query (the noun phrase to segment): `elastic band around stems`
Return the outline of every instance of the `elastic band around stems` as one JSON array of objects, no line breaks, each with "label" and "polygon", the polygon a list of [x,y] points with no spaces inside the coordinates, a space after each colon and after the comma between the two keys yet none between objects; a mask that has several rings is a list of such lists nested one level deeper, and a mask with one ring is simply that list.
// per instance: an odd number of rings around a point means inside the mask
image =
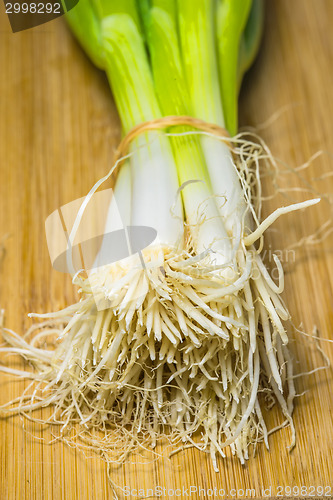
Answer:
[{"label": "elastic band around stems", "polygon": [[158,130],[174,126],[187,125],[205,132],[210,133],[224,139],[224,141],[228,146],[229,144],[230,135],[226,129],[216,124],[213,124],[200,119],[184,115],[172,115],[140,123],[131,129],[121,141],[115,153],[115,161],[119,160],[126,155],[130,144],[136,137],[148,131],[154,130]]}]

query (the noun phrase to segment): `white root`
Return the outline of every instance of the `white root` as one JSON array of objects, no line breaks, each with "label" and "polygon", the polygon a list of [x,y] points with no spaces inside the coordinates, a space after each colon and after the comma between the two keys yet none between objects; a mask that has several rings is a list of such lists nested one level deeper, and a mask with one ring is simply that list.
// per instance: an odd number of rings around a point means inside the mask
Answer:
[{"label": "white root", "polygon": [[[229,265],[233,273],[225,273],[225,266],[214,267],[214,255],[207,251],[198,257],[191,243],[181,250],[166,246],[159,250],[158,267],[154,251],[143,252],[146,268],[128,268],[116,263],[98,270],[88,280],[76,275],[75,281],[81,288],[83,297],[81,301],[57,313],[30,315],[42,319],[39,325],[34,325],[24,338],[3,328],[4,340],[13,347],[0,349],[4,353],[19,354],[29,361],[34,369],[31,373],[0,365],[2,372],[33,379],[29,394],[0,408],[2,414],[21,413],[33,419],[32,410],[51,404],[55,412],[46,420],[60,425],[62,438],[72,443],[80,438],[83,448],[96,451],[110,463],[121,463],[128,459],[130,452],[145,453],[153,450],[160,439],[165,438],[173,445],[173,454],[179,444],[184,443],[179,449],[194,446],[210,455],[214,468],[218,471],[218,457],[225,457],[226,446],[243,462],[247,459],[249,446],[263,440],[267,448],[269,434],[263,417],[261,391],[275,397],[292,430],[291,447],[295,442],[295,431],[292,419],[294,389],[291,357],[287,348],[288,336],[283,323],[289,316],[280,296],[284,286],[282,265],[276,256],[275,261],[278,271],[278,285],[272,280],[253,244],[280,214],[315,204],[316,200],[279,209],[259,225],[257,216],[260,212],[260,183],[258,177],[258,163],[261,147],[238,138],[237,165],[243,187],[254,186],[245,190],[248,207],[259,227],[250,235],[246,227],[238,228],[233,260]],[[99,311],[97,300],[108,301],[108,308]],[[201,430],[200,442],[195,436]]]},{"label": "white root", "polygon": [[[116,308],[99,311],[88,282],[83,283],[86,298],[77,304],[66,333],[53,351],[37,346],[49,335],[59,335],[59,323],[54,326],[52,317],[48,326],[43,321],[41,333],[35,328],[31,335],[31,343],[4,329],[4,338],[14,346],[5,350],[23,355],[34,365],[34,381],[42,384],[38,393],[42,400],[18,405],[14,408],[3,408],[2,412],[24,412],[43,406],[43,399],[51,398],[55,409],[54,420],[64,422],[63,433],[76,421],[88,429],[97,429],[105,424],[119,432],[126,422],[136,438],[145,443],[156,443],[166,425],[171,439],[177,437],[185,443],[203,426],[203,449],[210,453],[217,471],[217,458],[225,447],[234,443],[233,452],[243,461],[248,455],[247,448],[254,439],[254,430],[267,442],[267,432],[257,395],[263,368],[270,381],[270,385],[285,414],[289,416],[291,407],[282,394],[281,361],[285,363],[285,347],[276,355],[273,340],[274,336],[285,339],[286,335],[277,311],[272,314],[274,290],[268,286],[256,263],[255,250],[248,249],[238,262],[238,276],[244,275],[244,266],[253,263],[248,278],[236,292],[230,294],[221,277],[221,292],[217,294],[215,286],[205,292],[168,272],[181,257],[166,248],[164,281],[156,282],[155,269],[142,271],[147,279],[153,273],[153,283],[149,285],[144,299],[138,308],[128,301],[126,292]],[[187,276],[195,275],[199,262],[184,269]],[[123,455],[108,445],[112,460]],[[261,340],[265,356],[264,362],[258,348],[258,335]],[[259,314],[254,314],[255,300],[260,300]],[[17,371],[2,366],[3,371],[17,375]],[[130,329],[126,319],[129,309],[131,313]],[[68,319],[68,311],[64,310],[64,321]],[[113,433],[109,431],[110,440],[114,439]],[[207,300],[210,291],[213,300]],[[289,396],[294,397],[290,386]],[[104,451],[104,441],[99,445]]]}]

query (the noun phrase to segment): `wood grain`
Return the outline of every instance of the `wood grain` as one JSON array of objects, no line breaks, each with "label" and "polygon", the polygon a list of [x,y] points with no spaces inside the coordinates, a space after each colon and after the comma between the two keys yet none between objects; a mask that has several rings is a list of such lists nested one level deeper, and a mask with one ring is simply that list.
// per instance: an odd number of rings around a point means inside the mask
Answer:
[{"label": "wood grain", "polygon": [[[0,235],[8,235],[0,272],[1,305],[6,311],[6,326],[22,334],[30,324],[27,313],[55,310],[76,300],[70,278],[51,269],[44,234],[44,221],[51,212],[63,204],[85,195],[96,180],[103,175],[111,164],[114,149],[120,138],[119,121],[105,76],[94,68],[78,47],[61,18],[33,30],[12,34],[1,1],[0,46],[1,73],[0,84]],[[333,67],[333,2],[329,0],[271,0],[267,3],[266,28],[261,52],[242,89],[240,104],[242,126],[261,126],[260,133],[276,157],[291,167],[301,165],[319,150],[324,152],[309,168],[301,171],[303,180],[291,173],[282,173],[278,179],[288,198],[280,195],[265,202],[265,215],[283,202],[310,197],[310,193],[295,193],[291,188],[305,185],[304,180],[319,192],[333,193],[333,140]],[[160,485],[172,489],[192,486],[230,490],[229,498],[246,498],[245,488],[255,488],[257,499],[262,496],[261,488],[271,488],[271,498],[288,486],[328,486],[332,487],[333,411],[332,369],[297,379],[297,392],[308,391],[296,400],[295,421],[297,432],[297,447],[289,454],[289,429],[284,429],[270,437],[270,452],[259,446],[255,457],[242,466],[233,457],[221,462],[219,475],[213,472],[209,458],[192,449],[180,454],[171,461],[161,461],[147,466],[127,464],[111,473],[115,482],[135,488],[150,488]],[[96,457],[89,458],[61,443],[47,445],[33,437],[30,433],[50,440],[51,432],[17,418],[0,421],[0,498],[8,500],[112,499],[104,463]],[[313,247],[304,246],[296,251],[296,263],[287,262],[285,299],[296,326],[301,323],[309,333],[315,324],[322,338],[333,338],[333,255],[332,236]],[[290,215],[275,225],[266,237],[266,249],[284,249],[317,229],[330,215],[329,205],[325,200],[306,213]],[[323,365],[324,361],[314,343],[294,332],[293,346],[297,373]],[[26,383],[1,376],[0,404],[21,394]],[[263,184],[265,197],[273,194],[272,182],[268,177]],[[280,412],[273,410],[268,417],[270,425],[281,421]],[[320,343],[328,356],[333,359],[332,343]],[[197,493],[190,498],[205,498]],[[323,180],[312,180],[326,174]]]}]

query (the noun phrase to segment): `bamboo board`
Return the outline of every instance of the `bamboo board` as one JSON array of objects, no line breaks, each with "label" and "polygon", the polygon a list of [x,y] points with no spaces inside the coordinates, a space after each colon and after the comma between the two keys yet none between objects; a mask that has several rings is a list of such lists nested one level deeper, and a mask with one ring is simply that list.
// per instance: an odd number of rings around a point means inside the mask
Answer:
[{"label": "bamboo board", "polygon": [[[44,221],[51,212],[66,203],[83,196],[112,163],[113,151],[120,138],[119,121],[105,77],[91,65],[69,33],[63,20],[59,19],[28,31],[12,34],[1,1],[0,48],[1,71],[0,84],[0,235],[8,235],[0,272],[1,305],[6,311],[6,326],[22,334],[31,323],[26,313],[55,310],[73,302],[75,297],[70,278],[51,269],[44,233]],[[275,156],[291,167],[303,164],[317,151],[324,151],[309,168],[298,172],[320,192],[333,193],[333,155],[333,90],[333,2],[329,0],[270,0],[267,4],[266,29],[261,52],[243,87],[240,102],[242,126],[256,126]],[[297,447],[289,454],[290,430],[286,429],[270,436],[270,453],[260,445],[255,456],[242,467],[236,458],[229,457],[220,464],[220,474],[213,473],[209,458],[192,449],[179,454],[171,461],[163,460],[149,465],[127,464],[111,472],[114,481],[133,490],[131,498],[135,498],[135,490],[160,486],[169,489],[184,488],[181,497],[188,498],[188,487],[224,489],[229,496],[213,496],[209,498],[249,498],[253,493],[245,489],[255,489],[255,497],[297,496],[297,491],[285,488],[305,486],[299,496],[320,497],[318,486],[328,487],[322,492],[332,494],[333,407],[332,370],[320,370],[310,376],[297,379],[297,391],[305,395],[296,399],[295,422],[297,433]],[[32,437],[31,433],[47,440],[51,438],[50,429],[40,432],[39,427],[15,418],[0,421],[0,498],[8,500],[112,499],[104,463],[95,456],[89,458],[59,442],[48,445]],[[313,247],[304,246],[289,256],[284,297],[296,326],[302,322],[305,330],[311,332],[315,324],[322,338],[332,338],[333,314],[333,236]],[[324,202],[303,214],[290,215],[276,225],[266,236],[266,251],[286,250],[288,245],[313,232],[329,218],[329,205]],[[294,332],[293,352],[296,360],[296,372],[311,370],[325,363],[314,343]],[[293,174],[280,174],[279,183],[289,198],[277,197],[266,202],[264,215],[277,207],[280,202],[293,201],[298,195],[290,189],[305,183]],[[21,394],[25,383],[1,376],[0,404]],[[281,421],[281,414],[273,409],[269,416],[269,425],[273,426]],[[272,195],[272,186],[268,179],[263,182],[263,195]],[[320,343],[328,356],[333,360],[333,349],[330,343]],[[190,498],[206,498],[195,492]],[[172,491],[161,497],[173,498]]]}]

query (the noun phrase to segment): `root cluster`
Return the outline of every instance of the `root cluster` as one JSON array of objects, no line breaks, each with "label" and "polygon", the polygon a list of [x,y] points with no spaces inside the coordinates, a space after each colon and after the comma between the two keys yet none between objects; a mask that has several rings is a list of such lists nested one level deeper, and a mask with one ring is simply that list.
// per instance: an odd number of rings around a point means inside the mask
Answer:
[{"label": "root cluster", "polygon": [[[185,253],[181,255],[165,248],[162,262],[143,268],[138,266],[125,273],[114,265],[89,279],[79,279],[84,296],[80,302],[57,313],[39,316],[47,320],[33,328],[27,340],[6,329],[3,334],[11,350],[29,359],[35,370],[31,373],[34,389],[30,401],[20,400],[15,410],[25,412],[48,405],[54,406],[53,419],[62,423],[62,432],[76,422],[86,429],[122,429],[131,436],[128,447],[119,452],[118,458],[123,461],[133,446],[144,442],[154,448],[161,435],[168,434],[171,440],[195,446],[209,453],[217,470],[216,454],[223,456],[227,445],[243,461],[248,457],[248,445],[263,439],[268,447],[268,434],[262,413],[259,393],[264,390],[273,393],[292,429],[292,403],[294,392],[289,354],[286,346],[287,338],[281,320],[289,317],[279,297],[282,286],[282,277],[278,286],[271,281],[255,250],[242,248],[237,253],[237,271],[229,282],[205,262]],[[44,341],[55,335],[59,339],[54,351],[43,347]],[[197,431],[201,431],[201,440],[192,440]],[[106,441],[101,439],[99,445],[101,450]],[[288,398],[283,393],[287,383]],[[109,281],[113,286],[106,294]]]},{"label": "root cluster", "polygon": [[[143,253],[145,264],[125,261],[107,266],[85,278],[77,276],[76,282],[81,288],[82,298],[79,302],[59,312],[34,316],[43,319],[31,328],[24,338],[4,328],[3,335],[10,346],[0,350],[21,355],[34,366],[31,372],[22,372],[2,366],[1,370],[33,380],[21,398],[2,407],[2,413],[19,413],[31,417],[33,410],[51,405],[54,411],[48,421],[59,424],[64,439],[76,427],[89,448],[96,450],[108,461],[123,463],[134,450],[154,450],[158,441],[165,436],[175,449],[194,446],[210,454],[215,470],[218,470],[217,456],[224,456],[228,447],[243,462],[249,457],[249,446],[262,441],[268,446],[269,431],[266,427],[263,408],[268,400],[278,402],[291,431],[291,447],[296,442],[292,418],[294,390],[291,358],[287,347],[288,337],[282,322],[290,317],[280,297],[284,287],[283,270],[277,256],[275,262],[280,275],[277,284],[271,279],[254,244],[246,244],[244,228],[240,227],[233,258],[228,272],[213,265],[214,257],[209,251],[197,256],[190,241],[185,249],[165,247]],[[237,154],[237,168],[248,208],[258,226],[260,218],[261,198],[258,164],[260,155],[265,158],[268,151],[240,137],[236,140],[233,152]]]}]

